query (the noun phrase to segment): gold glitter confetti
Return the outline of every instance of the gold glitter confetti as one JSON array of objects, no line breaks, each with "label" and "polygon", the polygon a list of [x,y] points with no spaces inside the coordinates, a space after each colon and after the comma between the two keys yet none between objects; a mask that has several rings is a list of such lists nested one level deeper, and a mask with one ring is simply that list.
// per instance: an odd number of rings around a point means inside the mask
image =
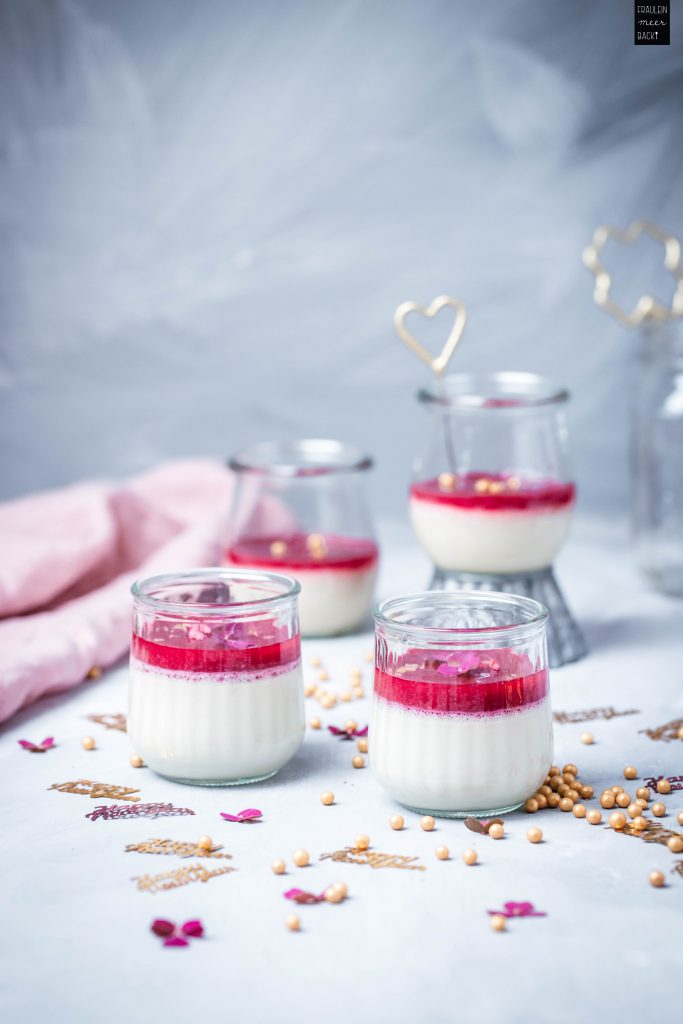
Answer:
[{"label": "gold glitter confetti", "polygon": [[558,724],[571,724],[592,721],[598,719],[609,720],[615,717],[624,716],[641,713],[638,709],[631,709],[619,711],[611,707],[604,707],[572,712],[565,712],[559,711],[553,713],[553,720]]},{"label": "gold glitter confetti", "polygon": [[658,823],[646,818],[646,828],[641,830],[635,828],[632,821],[628,821],[623,828],[618,830],[619,834],[634,836],[648,843],[654,843],[667,846],[668,840],[679,835],[683,839],[683,834],[664,827]]},{"label": "gold glitter confetti", "polygon": [[641,733],[647,735],[650,739],[654,740],[667,742],[678,739],[678,731],[683,725],[683,717],[679,719],[669,722],[657,727],[640,730]]},{"label": "gold glitter confetti", "polygon": [[71,793],[89,796],[95,799],[111,799],[138,802],[141,797],[132,795],[141,791],[134,788],[103,783],[93,782],[89,780],[76,780],[76,781],[54,784],[47,788],[51,790],[57,790],[64,793]]},{"label": "gold glitter confetti", "polygon": [[112,729],[124,732],[127,732],[127,720],[125,715],[120,713],[114,714],[91,714],[86,716],[88,720],[102,725],[108,730]]},{"label": "gold glitter confetti", "polygon": [[425,871],[426,866],[413,863],[420,859],[415,856],[393,855],[381,853],[375,851],[363,850],[353,847],[349,847],[330,853],[321,854],[319,860],[329,859],[336,862],[350,863],[368,865],[374,868],[394,868]]},{"label": "gold glitter confetti", "polygon": [[216,876],[233,872],[235,868],[228,866],[224,866],[209,870],[199,863],[191,866],[177,869],[152,876],[151,875],[135,876],[131,880],[137,882],[137,890],[144,892],[155,893],[190,884],[199,881],[204,883]]},{"label": "gold glitter confetti", "polygon": [[232,854],[218,852],[224,848],[217,845],[208,850],[195,843],[154,838],[143,842],[126,846],[124,851],[132,852],[167,855],[176,855],[184,858],[193,856],[232,859]]}]

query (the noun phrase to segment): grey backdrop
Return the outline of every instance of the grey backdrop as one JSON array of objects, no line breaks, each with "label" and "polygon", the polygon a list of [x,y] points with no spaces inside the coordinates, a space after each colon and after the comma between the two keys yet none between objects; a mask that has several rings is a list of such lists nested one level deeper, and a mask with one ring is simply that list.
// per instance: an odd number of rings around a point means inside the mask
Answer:
[{"label": "grey backdrop", "polygon": [[[406,479],[424,427],[413,396],[424,371],[392,335],[391,312],[406,297],[426,302],[448,290],[469,306],[470,324],[454,366],[533,369],[561,378],[573,389],[573,447],[584,512],[618,513],[626,501],[625,434],[634,341],[591,305],[591,281],[579,258],[597,223],[650,216],[677,233],[683,231],[681,14],[675,10],[671,47],[634,46],[631,0],[538,0],[482,3],[430,0],[91,0],[4,0],[0,26],[0,488],[4,497],[93,475],[127,474],[173,454],[226,453],[254,439],[300,435],[339,436],[362,443],[379,458],[374,494],[381,510],[403,514]],[[638,278],[653,273],[660,255],[646,245],[633,254]]]}]

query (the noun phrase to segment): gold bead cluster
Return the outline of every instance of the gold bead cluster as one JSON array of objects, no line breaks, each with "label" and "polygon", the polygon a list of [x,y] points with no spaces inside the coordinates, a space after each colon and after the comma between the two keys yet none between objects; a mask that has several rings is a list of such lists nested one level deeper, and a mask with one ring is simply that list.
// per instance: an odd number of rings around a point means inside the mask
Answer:
[{"label": "gold bead cluster", "polygon": [[[304,694],[306,698],[317,700],[323,710],[329,710],[337,706],[339,702],[346,703],[364,698],[365,694],[363,686],[362,670],[358,667],[352,668],[348,686],[338,692],[320,685],[329,682],[330,676],[319,657],[312,657],[310,663],[311,667],[316,670],[316,682],[307,682],[304,688]],[[312,724],[319,719],[315,719],[310,722],[312,728],[320,728]]]}]

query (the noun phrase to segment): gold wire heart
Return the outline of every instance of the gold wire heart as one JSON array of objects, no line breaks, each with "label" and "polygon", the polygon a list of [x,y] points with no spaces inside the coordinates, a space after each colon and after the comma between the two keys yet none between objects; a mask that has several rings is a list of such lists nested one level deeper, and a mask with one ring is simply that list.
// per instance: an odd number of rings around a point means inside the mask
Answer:
[{"label": "gold wire heart", "polygon": [[[437,376],[444,373],[462,336],[467,320],[467,312],[464,304],[457,299],[447,295],[438,297],[427,307],[412,301],[403,302],[395,311],[393,321],[397,335],[416,355],[428,365]],[[455,321],[441,353],[435,357],[418,341],[405,325],[405,317],[412,312],[432,319],[445,307],[452,307],[456,312]]]},{"label": "gold wire heart", "polygon": [[[649,221],[640,219],[631,223],[625,231],[605,224],[594,231],[592,244],[583,251],[583,264],[595,275],[594,298],[596,304],[614,317],[622,326],[639,327],[645,322],[656,321],[663,322],[675,319],[683,315],[683,271],[681,267],[681,245],[676,237],[668,234],[657,225]],[[610,274],[599,261],[599,256],[609,238],[624,246],[631,246],[644,233],[664,246],[664,268],[677,280],[670,308],[666,307],[649,295],[641,296],[629,314],[610,298],[612,279]]]}]

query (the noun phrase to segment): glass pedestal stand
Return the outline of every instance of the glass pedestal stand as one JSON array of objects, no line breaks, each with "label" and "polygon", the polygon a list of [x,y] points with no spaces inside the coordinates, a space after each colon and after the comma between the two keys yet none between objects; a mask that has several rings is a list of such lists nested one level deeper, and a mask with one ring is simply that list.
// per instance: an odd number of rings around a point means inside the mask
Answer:
[{"label": "glass pedestal stand", "polygon": [[435,568],[429,589],[439,591],[477,590],[503,592],[531,598],[548,607],[549,617],[546,626],[549,665],[554,668],[579,660],[587,653],[585,640],[567,605],[554,576],[552,566],[542,570],[524,573],[506,574],[493,574],[446,571]]}]

